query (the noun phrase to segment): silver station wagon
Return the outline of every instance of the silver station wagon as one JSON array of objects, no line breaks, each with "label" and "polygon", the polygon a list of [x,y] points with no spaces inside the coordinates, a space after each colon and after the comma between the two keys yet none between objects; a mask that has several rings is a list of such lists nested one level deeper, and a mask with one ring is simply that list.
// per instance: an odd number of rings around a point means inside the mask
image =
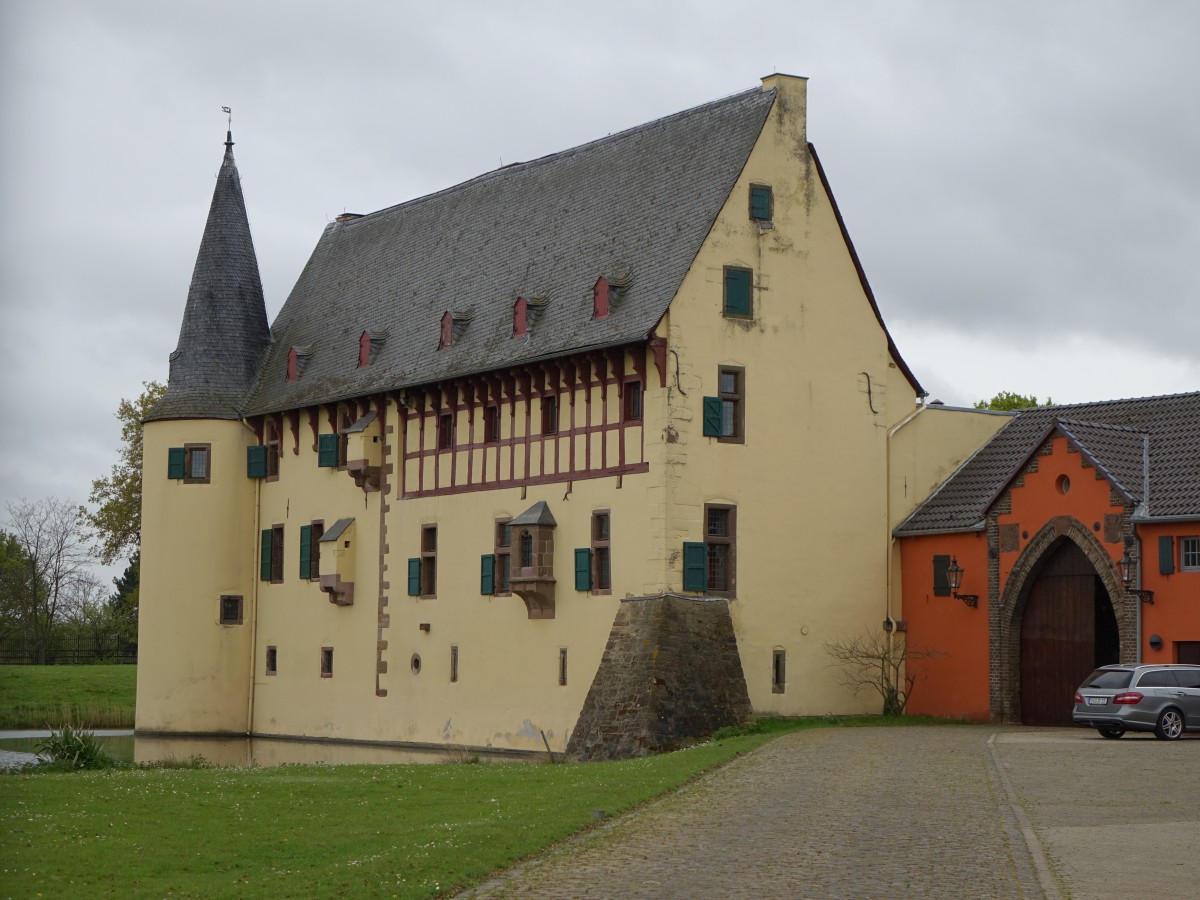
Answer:
[{"label": "silver station wagon", "polygon": [[1187,731],[1200,731],[1200,665],[1159,664],[1155,665],[1110,665],[1095,670],[1075,693],[1073,719],[1074,725],[1096,728],[1104,738],[1119,739],[1128,731],[1152,731],[1159,740],[1176,740]]}]

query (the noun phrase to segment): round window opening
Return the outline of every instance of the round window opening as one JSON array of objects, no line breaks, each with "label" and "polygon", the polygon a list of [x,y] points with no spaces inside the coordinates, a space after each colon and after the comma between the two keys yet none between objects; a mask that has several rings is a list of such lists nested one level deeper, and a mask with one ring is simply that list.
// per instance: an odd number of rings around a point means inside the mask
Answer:
[{"label": "round window opening", "polygon": [[411,658],[410,665],[412,673],[415,675],[419,674],[421,670],[421,659],[420,655],[414,653]]},{"label": "round window opening", "polygon": [[1060,475],[1056,482],[1056,486],[1059,493],[1065,495],[1069,493],[1071,485],[1069,477],[1065,475]]}]

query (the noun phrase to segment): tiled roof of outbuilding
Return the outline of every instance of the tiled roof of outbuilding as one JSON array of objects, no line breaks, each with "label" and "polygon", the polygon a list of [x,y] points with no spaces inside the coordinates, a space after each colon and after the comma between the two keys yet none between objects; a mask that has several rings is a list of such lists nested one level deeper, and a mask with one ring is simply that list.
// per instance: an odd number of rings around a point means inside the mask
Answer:
[{"label": "tiled roof of outbuilding", "polygon": [[[1057,426],[1137,503],[1145,502],[1144,513],[1150,517],[1200,517],[1200,392],[1154,397],[1036,408],[1021,411],[894,531],[899,536],[982,529],[986,508],[1051,428]],[[1142,434],[1148,435],[1149,494],[1146,498],[1142,477]]]},{"label": "tiled roof of outbuilding", "polygon": [[270,337],[259,271],[232,147],[232,138],[228,136],[189,290],[177,347],[171,356],[168,389],[147,417],[147,421],[180,418],[240,419],[239,410],[253,382]]},{"label": "tiled roof of outbuilding", "polygon": [[[508,166],[452,188],[368,215],[329,224],[272,328],[272,343],[244,409],[247,415],[275,411],[401,388],[646,338],[664,314],[748,158],[775,98],[775,91],[757,88],[534,161]],[[631,281],[606,318],[592,320],[592,287],[600,276]],[[544,300],[525,337],[513,338],[513,305],[517,299]],[[468,313],[450,348],[438,351],[440,322],[447,310]],[[302,377],[289,383],[285,377],[288,348],[305,345],[313,347]],[[358,367],[358,339],[364,331],[388,333],[369,366]]]}]

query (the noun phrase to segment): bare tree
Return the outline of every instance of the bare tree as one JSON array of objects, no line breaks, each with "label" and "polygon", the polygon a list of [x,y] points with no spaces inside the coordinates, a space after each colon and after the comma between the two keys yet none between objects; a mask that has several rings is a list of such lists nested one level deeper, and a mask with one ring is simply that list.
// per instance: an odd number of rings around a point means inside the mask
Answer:
[{"label": "bare tree", "polygon": [[909,647],[903,634],[870,631],[857,636],[825,644],[825,649],[843,669],[838,680],[854,694],[868,688],[878,693],[883,700],[883,715],[902,715],[918,678],[907,665],[913,660],[930,658],[938,655],[937,651]]},{"label": "bare tree", "polygon": [[45,663],[56,623],[62,621],[87,579],[92,577],[88,567],[93,557],[89,547],[86,526],[81,522],[77,505],[52,498],[31,502],[23,499],[6,505],[10,522],[8,534],[18,542],[24,554],[24,565],[16,586],[15,601],[26,638],[39,663]]}]

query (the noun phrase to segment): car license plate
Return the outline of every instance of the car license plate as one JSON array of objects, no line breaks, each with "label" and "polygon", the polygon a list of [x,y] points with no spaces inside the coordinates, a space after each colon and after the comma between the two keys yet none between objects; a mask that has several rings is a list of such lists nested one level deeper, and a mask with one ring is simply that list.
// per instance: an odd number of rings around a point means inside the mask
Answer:
[{"label": "car license plate", "polygon": [[1094,696],[1085,698],[1087,705],[1107,705],[1108,699],[1107,697],[1097,697]]}]

